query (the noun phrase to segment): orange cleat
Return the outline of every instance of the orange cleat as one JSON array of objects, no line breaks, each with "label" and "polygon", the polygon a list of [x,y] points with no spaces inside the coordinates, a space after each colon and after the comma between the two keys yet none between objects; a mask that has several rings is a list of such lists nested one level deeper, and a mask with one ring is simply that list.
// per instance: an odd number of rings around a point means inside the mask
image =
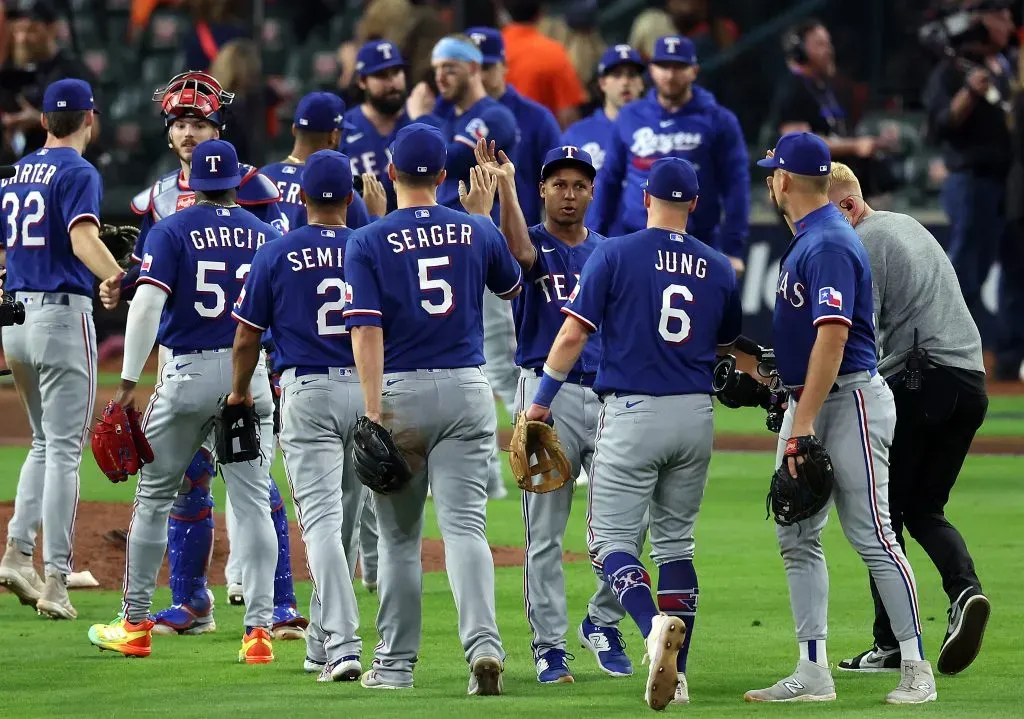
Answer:
[{"label": "orange cleat", "polygon": [[274,659],[271,637],[269,630],[262,627],[256,627],[247,630],[243,638],[242,647],[239,652],[238,659],[239,663],[256,664],[271,663]]},{"label": "orange cleat", "polygon": [[151,652],[151,634],[154,623],[150,618],[137,623],[131,623],[123,614],[110,624],[96,624],[91,626],[88,632],[90,642],[102,650],[116,651],[127,657],[148,657]]}]

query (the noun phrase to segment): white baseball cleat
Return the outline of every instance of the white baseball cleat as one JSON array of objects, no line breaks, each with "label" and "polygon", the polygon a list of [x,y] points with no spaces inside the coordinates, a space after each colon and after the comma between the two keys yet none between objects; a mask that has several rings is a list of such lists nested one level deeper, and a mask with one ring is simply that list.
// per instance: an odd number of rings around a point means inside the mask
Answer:
[{"label": "white baseball cleat", "polygon": [[687,680],[684,674],[679,674],[678,676],[675,695],[670,704],[688,704],[690,700],[689,697]]},{"label": "white baseball cleat", "polygon": [[24,554],[16,548],[14,542],[9,540],[3,557],[0,561],[0,584],[16,595],[22,604],[35,607],[44,590],[44,583],[34,568],[32,556]]},{"label": "white baseball cleat", "polygon": [[932,668],[929,661],[924,660],[903,660],[901,670],[902,674],[900,684],[886,696],[886,704],[920,704],[937,700],[937,691]]},{"label": "white baseball cleat", "polygon": [[678,681],[677,662],[678,653],[683,645],[686,631],[684,622],[677,617],[660,614],[653,618],[651,631],[645,640],[646,654],[644,661],[649,662],[649,673],[645,691],[645,700],[649,707],[656,710],[662,710],[673,700],[676,694]]},{"label": "white baseball cleat", "polygon": [[746,692],[743,699],[748,702],[794,702],[811,701],[815,702],[835,700],[836,696],[833,678],[829,669],[808,660],[801,659],[792,675],[781,680],[770,687]]},{"label": "white baseball cleat", "polygon": [[228,603],[233,606],[244,606],[244,598],[242,585],[238,583],[229,583],[227,593]]}]

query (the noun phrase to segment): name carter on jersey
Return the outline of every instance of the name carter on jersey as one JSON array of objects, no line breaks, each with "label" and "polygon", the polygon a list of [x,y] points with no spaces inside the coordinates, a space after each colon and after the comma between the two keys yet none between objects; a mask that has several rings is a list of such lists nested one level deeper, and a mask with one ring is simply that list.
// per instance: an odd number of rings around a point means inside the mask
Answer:
[{"label": "name carter on jersey", "polygon": [[56,172],[57,166],[46,163],[31,163],[17,166],[18,173],[16,176],[0,181],[0,187],[5,187],[10,184],[16,183],[25,184],[48,184]]},{"label": "name carter on jersey", "polygon": [[194,247],[198,250],[209,249],[221,247],[233,247],[241,249],[257,249],[266,242],[266,233],[255,231],[250,228],[239,227],[231,228],[223,226],[218,227],[207,227],[190,231],[189,235]]},{"label": "name carter on jersey", "polygon": [[412,228],[404,228],[398,232],[394,232],[387,235],[387,240],[396,254],[409,250],[459,244],[472,245],[473,225],[448,223],[444,225],[419,226]]}]

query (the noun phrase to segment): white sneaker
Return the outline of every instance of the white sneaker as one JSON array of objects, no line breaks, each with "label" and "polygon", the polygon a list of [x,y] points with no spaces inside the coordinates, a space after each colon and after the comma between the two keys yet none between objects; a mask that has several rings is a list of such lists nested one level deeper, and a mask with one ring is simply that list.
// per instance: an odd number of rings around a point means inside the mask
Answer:
[{"label": "white sneaker", "polygon": [[327,663],[326,661],[320,661],[311,658],[307,655],[304,660],[303,665],[303,670],[307,673],[320,673],[324,668]]},{"label": "white sneaker", "polygon": [[228,603],[233,606],[242,606],[245,604],[242,585],[238,583],[229,583],[227,593]]},{"label": "white sneaker", "polygon": [[689,700],[688,687],[686,678],[684,674],[679,674],[678,676],[675,695],[670,704],[688,704]]},{"label": "white sneaker", "polygon": [[653,618],[651,632],[645,640],[646,652],[645,661],[650,662],[648,678],[645,691],[645,700],[649,707],[656,710],[662,710],[674,699],[677,688],[678,673],[676,664],[678,653],[684,642],[686,630],[683,621],[677,617],[660,614]]},{"label": "white sneaker", "polygon": [[888,694],[886,698],[886,703],[893,704],[920,704],[937,700],[936,686],[932,669],[930,662],[923,660],[903,660],[901,670],[901,680],[897,688]]},{"label": "white sneaker", "polygon": [[44,583],[34,568],[32,556],[23,554],[15,545],[13,541],[9,540],[3,557],[0,561],[0,585],[5,587],[17,596],[22,604],[35,607],[44,590]]},{"label": "white sneaker", "polygon": [[36,604],[37,612],[41,615],[54,619],[61,619],[72,620],[77,618],[77,612],[70,602],[66,585],[66,576],[57,574],[47,574],[43,592]]},{"label": "white sneaker", "polygon": [[780,680],[770,687],[746,692],[743,699],[748,702],[786,702],[809,701],[833,701],[836,697],[834,682],[829,669],[808,660],[801,659],[792,675]]}]

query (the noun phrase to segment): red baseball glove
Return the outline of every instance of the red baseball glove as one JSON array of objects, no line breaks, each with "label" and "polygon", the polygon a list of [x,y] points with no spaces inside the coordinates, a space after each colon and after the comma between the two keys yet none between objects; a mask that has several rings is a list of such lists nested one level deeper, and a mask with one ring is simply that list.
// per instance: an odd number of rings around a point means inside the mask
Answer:
[{"label": "red baseball glove", "polygon": [[106,407],[92,434],[92,450],[98,465],[111,482],[117,483],[127,481],[128,475],[135,475],[142,466],[153,461],[153,452],[141,429],[139,413],[132,407],[125,407],[111,400]]}]

